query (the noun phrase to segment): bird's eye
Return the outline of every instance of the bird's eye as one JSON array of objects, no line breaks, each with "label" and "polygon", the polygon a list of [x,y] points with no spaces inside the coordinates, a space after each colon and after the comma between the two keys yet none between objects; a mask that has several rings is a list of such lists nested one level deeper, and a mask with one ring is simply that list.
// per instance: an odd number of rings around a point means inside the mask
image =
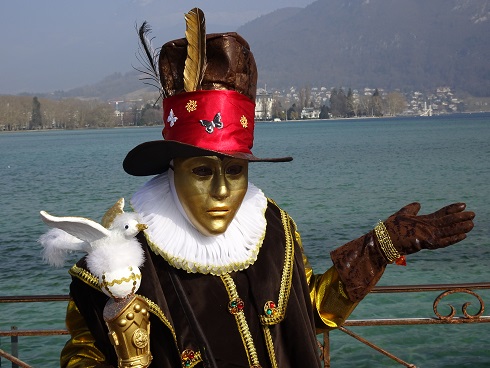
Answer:
[{"label": "bird's eye", "polygon": [[129,225],[125,225],[125,229],[128,229],[129,227]]}]

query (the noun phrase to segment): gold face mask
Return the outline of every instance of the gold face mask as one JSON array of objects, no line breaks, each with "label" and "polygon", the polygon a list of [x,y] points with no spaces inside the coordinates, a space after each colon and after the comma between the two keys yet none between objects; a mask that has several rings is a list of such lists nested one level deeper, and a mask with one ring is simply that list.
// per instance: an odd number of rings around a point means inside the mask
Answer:
[{"label": "gold face mask", "polygon": [[224,233],[232,221],[242,202],[248,187],[248,161],[229,157],[219,158],[215,156],[201,156],[203,157],[179,158],[174,159],[174,182],[178,197],[191,223],[204,235],[209,236],[218,235]]}]

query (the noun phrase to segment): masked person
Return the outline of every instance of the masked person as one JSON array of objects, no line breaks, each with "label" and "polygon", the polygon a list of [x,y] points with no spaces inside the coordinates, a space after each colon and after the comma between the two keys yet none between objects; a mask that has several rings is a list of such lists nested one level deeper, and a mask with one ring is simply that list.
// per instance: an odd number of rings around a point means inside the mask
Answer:
[{"label": "masked person", "polygon": [[[194,9],[186,15],[188,25],[186,38],[169,42],[160,49],[158,70],[163,91],[164,140],[143,143],[130,151],[124,161],[124,168],[130,175],[154,175],[132,198],[131,204],[148,228],[138,235],[146,260],[141,270],[142,278],[138,294],[147,302],[150,323],[149,346],[152,358],[150,367],[321,367],[315,334],[342,324],[362,298],[374,287],[387,265],[422,249],[436,249],[461,241],[472,228],[474,213],[466,211],[463,203],[450,205],[430,215],[418,216],[420,205],[413,203],[403,208],[367,234],[331,252],[333,266],[323,274],[314,275],[303,251],[300,236],[293,221],[287,213],[248,180],[249,163],[259,161],[275,162],[290,161],[290,157],[274,158],[258,158],[252,154],[257,71],[253,56],[246,41],[236,33],[202,35],[203,15],[199,9]],[[85,367],[128,366],[119,361],[102,315],[107,298],[87,269],[85,259],[81,259],[72,269],[71,299],[67,314],[67,324],[72,336],[62,352],[61,363],[62,367]]]}]

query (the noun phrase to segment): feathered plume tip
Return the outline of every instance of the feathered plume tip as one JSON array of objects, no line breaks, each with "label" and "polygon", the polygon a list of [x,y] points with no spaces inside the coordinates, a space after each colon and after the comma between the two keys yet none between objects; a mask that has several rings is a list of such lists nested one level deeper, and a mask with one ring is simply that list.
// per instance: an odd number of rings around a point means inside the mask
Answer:
[{"label": "feathered plume tip", "polygon": [[153,49],[152,42],[153,38],[150,38],[151,28],[145,20],[138,30],[139,40],[139,48],[136,56],[144,68],[140,69],[133,66],[134,69],[144,74],[146,76],[139,79],[145,83],[158,89],[161,97],[165,98],[166,96],[161,84],[158,67],[158,61],[160,49]]},{"label": "feathered plume tip", "polygon": [[185,35],[188,43],[187,50],[187,57],[185,62],[184,75],[184,89],[188,92],[197,90],[200,86],[206,65],[206,38],[205,19],[203,11],[197,7],[185,14],[186,26],[186,30]]},{"label": "feathered plume tip", "polygon": [[41,252],[43,261],[54,267],[62,267],[66,259],[70,253],[79,251],[86,252],[90,249],[90,244],[79,239],[58,228],[53,228],[41,236],[38,241],[43,247]]}]

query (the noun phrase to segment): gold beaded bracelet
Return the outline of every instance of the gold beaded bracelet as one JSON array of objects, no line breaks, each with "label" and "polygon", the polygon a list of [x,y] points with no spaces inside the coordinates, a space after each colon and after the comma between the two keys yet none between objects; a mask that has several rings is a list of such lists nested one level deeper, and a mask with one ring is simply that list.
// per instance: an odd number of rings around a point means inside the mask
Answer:
[{"label": "gold beaded bracelet", "polygon": [[404,257],[400,254],[394,246],[392,242],[388,232],[383,222],[379,221],[375,228],[374,228],[376,236],[383,252],[390,263],[397,261],[396,263],[399,264],[398,260],[404,261]]}]

